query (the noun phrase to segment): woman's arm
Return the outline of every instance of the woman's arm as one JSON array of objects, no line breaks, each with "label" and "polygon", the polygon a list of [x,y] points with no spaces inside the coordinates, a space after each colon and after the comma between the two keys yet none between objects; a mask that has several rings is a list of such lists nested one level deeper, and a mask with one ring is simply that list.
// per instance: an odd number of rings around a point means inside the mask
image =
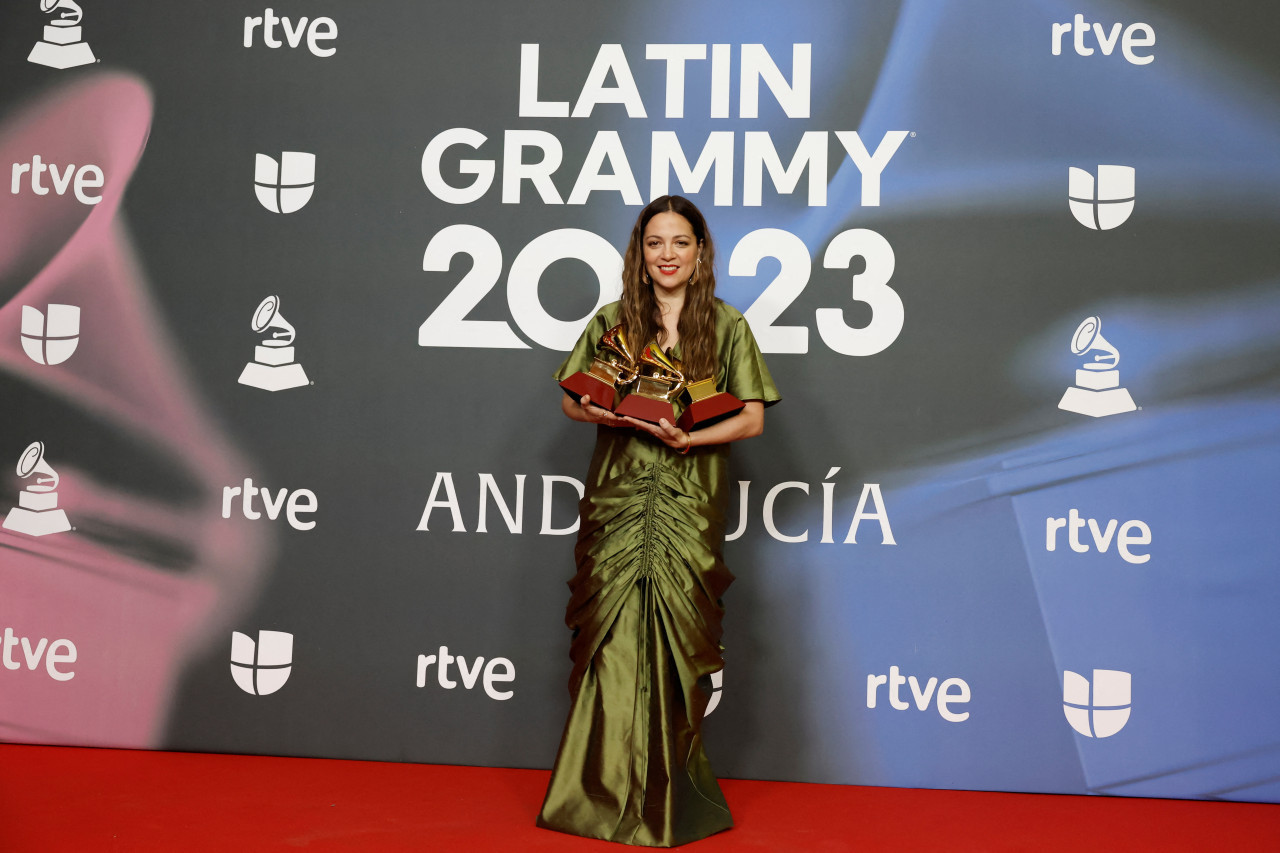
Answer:
[{"label": "woman's arm", "polygon": [[693,447],[728,443],[762,434],[764,423],[764,405],[760,400],[746,401],[744,409],[734,416],[702,429],[687,433],[664,419],[657,425],[627,417],[619,418],[609,413],[614,421],[635,427],[651,434],[669,446],[683,452]]}]

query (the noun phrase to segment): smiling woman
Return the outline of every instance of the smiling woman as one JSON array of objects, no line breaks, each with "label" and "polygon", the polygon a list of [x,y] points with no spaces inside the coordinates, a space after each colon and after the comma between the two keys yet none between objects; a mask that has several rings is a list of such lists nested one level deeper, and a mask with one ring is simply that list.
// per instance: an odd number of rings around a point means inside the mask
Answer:
[{"label": "smiling woman", "polygon": [[679,364],[689,379],[714,379],[716,389],[746,402],[740,411],[707,427],[687,431],[664,417],[653,423],[623,416],[593,403],[590,397],[563,396],[562,409],[570,419],[597,425],[597,443],[585,484],[567,624],[573,631],[570,713],[538,825],[568,833],[645,846],[676,846],[731,827],[733,821],[701,745],[701,725],[708,705],[710,676],[721,669],[721,596],[733,578],[721,558],[728,491],[728,443],[761,433],[764,407],[780,399],[746,320],[715,297],[714,246],[699,210],[685,198],[665,195],[644,208],[633,229],[623,266],[623,300],[601,308],[555,376],[562,380],[590,367],[602,336],[620,326],[659,366]]}]

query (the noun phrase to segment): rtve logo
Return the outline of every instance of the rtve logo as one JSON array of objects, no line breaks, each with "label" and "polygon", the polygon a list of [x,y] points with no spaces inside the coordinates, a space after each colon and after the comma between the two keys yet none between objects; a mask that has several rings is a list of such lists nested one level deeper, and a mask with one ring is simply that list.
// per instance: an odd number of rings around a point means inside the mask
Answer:
[{"label": "rtve logo", "polygon": [[1067,540],[1071,550],[1077,553],[1087,553],[1091,548],[1081,534],[1087,523],[1095,547],[1099,553],[1106,553],[1113,540],[1122,559],[1131,564],[1144,564],[1151,559],[1150,553],[1134,553],[1132,549],[1134,545],[1149,545],[1152,540],[1151,528],[1141,520],[1128,520],[1121,525],[1117,519],[1108,519],[1105,528],[1100,527],[1097,519],[1081,517],[1077,509],[1071,508],[1066,517],[1046,517],[1046,550],[1052,552],[1057,549],[1058,533],[1065,528],[1067,532]]},{"label": "rtve logo", "polygon": [[254,695],[269,695],[282,688],[291,674],[293,643],[293,634],[260,629],[256,643],[252,637],[240,632],[233,632],[231,654],[231,673],[236,684],[247,693]]},{"label": "rtve logo", "polygon": [[[249,48],[253,47],[255,30],[261,26],[263,44],[272,49],[281,48],[286,41],[290,48],[298,47],[305,32],[308,50],[317,57],[330,57],[337,51],[335,47],[320,48],[317,43],[322,40],[329,41],[337,38],[338,30],[335,21],[328,17],[317,17],[309,22],[306,16],[299,18],[296,24],[287,16],[276,16],[271,7],[266,7],[263,16],[245,17],[243,47]],[[279,33],[285,37],[283,43],[277,36],[277,24],[281,25]]]},{"label": "rtve logo", "polygon": [[1110,56],[1119,42],[1124,57],[1130,64],[1143,65],[1151,63],[1155,57],[1150,53],[1138,55],[1133,48],[1154,46],[1156,40],[1153,28],[1146,23],[1134,23],[1125,27],[1117,21],[1107,31],[1101,23],[1087,23],[1083,14],[1074,15],[1074,22],[1054,23],[1052,27],[1052,55],[1061,55],[1063,38],[1069,34],[1073,35],[1072,44],[1077,55],[1090,56],[1096,51],[1088,42],[1092,40],[1104,56]]},{"label": "rtve logo", "polygon": [[303,152],[285,151],[278,162],[272,157],[262,154],[256,154],[255,167],[255,193],[262,206],[271,212],[289,214],[302,209],[313,196],[315,179],[315,155]]},{"label": "rtve logo", "polygon": [[255,487],[251,478],[246,478],[241,486],[223,488],[222,518],[227,519],[231,517],[234,497],[241,496],[241,507],[244,517],[251,520],[258,520],[263,514],[254,508],[254,497],[261,495],[263,508],[269,520],[276,520],[284,508],[290,526],[298,530],[312,530],[316,525],[315,520],[303,521],[298,518],[299,513],[312,513],[319,509],[316,494],[308,489],[299,489],[291,493],[282,487],[274,497],[268,487]]},{"label": "rtve logo", "polygon": [[[24,174],[28,176],[26,182],[36,195],[46,196],[52,188],[56,195],[62,196],[71,188],[77,200],[85,205],[96,205],[102,201],[102,194],[90,194],[88,190],[100,188],[104,185],[104,174],[99,166],[93,165],[78,166],[69,163],[61,172],[56,164],[45,163],[37,153],[29,163],[23,162],[13,163],[11,173],[11,194],[17,195],[22,191]],[[46,173],[50,176],[51,186],[46,185],[41,181]]]},{"label": "rtve logo", "polygon": [[1074,730],[1087,737],[1105,738],[1117,734],[1126,724],[1131,714],[1131,674],[1124,671],[1093,669],[1092,695],[1089,679],[1072,671],[1064,671],[1063,699],[1065,716]]},{"label": "rtve logo", "polygon": [[[77,650],[73,642],[67,639],[58,639],[51,642],[42,636],[33,647],[30,637],[17,637],[11,627],[6,627],[3,634],[2,657],[4,667],[8,670],[15,671],[21,668],[24,661],[28,671],[35,671],[43,659],[45,671],[49,677],[56,681],[63,682],[71,680],[75,675],[74,671],[58,668],[63,665],[75,663],[77,659]],[[21,646],[23,660],[19,660],[15,653],[17,646]]]},{"label": "rtve logo", "polygon": [[434,663],[437,673],[437,681],[440,687],[451,690],[459,684],[450,675],[450,667],[456,660],[459,677],[465,689],[470,690],[475,687],[483,672],[483,690],[491,699],[502,701],[510,699],[515,693],[511,690],[497,690],[495,684],[515,681],[515,667],[509,659],[498,657],[490,659],[486,665],[484,656],[473,657],[470,667],[463,655],[451,655],[447,646],[440,646],[436,655],[417,655],[416,687],[425,688],[427,671]]},{"label": "rtve logo", "polygon": [[1136,196],[1136,176],[1134,167],[1116,165],[1099,165],[1097,177],[1084,169],[1069,167],[1069,206],[1076,220],[1091,230],[1110,230],[1122,225],[1130,216],[1134,209]]},{"label": "rtve logo", "polygon": [[968,711],[954,712],[949,705],[969,703],[971,692],[968,684],[961,678],[948,678],[939,685],[937,677],[930,677],[923,688],[915,676],[903,677],[898,666],[891,666],[888,675],[867,675],[867,707],[873,709],[877,707],[878,690],[881,685],[888,683],[887,693],[891,707],[897,710],[908,710],[910,703],[901,698],[900,687],[909,683],[916,707],[920,711],[926,711],[936,694],[936,707],[942,719],[952,722],[963,722],[970,716]]},{"label": "rtve logo", "polygon": [[80,329],[80,307],[61,304],[48,304],[47,314],[31,306],[23,306],[21,317],[21,341],[24,352],[37,364],[56,365],[66,362],[77,349]]},{"label": "rtve logo", "polygon": [[82,32],[80,25],[83,15],[82,8],[73,0],[39,0],[41,11],[52,16],[51,24],[44,26],[44,38],[37,42],[28,56],[29,62],[59,69],[64,69],[94,63],[96,59],[89,45],[81,40]]}]

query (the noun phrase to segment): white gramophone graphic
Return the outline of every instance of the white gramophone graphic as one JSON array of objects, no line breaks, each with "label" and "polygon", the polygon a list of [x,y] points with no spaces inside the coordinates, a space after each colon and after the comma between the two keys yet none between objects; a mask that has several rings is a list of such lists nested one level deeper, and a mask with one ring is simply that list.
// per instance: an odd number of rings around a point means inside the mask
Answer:
[{"label": "white gramophone graphic", "polygon": [[1101,417],[1136,410],[1136,406],[1128,390],[1119,386],[1119,354],[1116,348],[1102,336],[1100,318],[1092,315],[1081,323],[1074,334],[1071,344],[1071,351],[1080,357],[1095,352],[1092,361],[1086,361],[1083,368],[1076,370],[1075,386],[1067,389],[1058,405],[1060,409],[1094,417]]},{"label": "white gramophone graphic", "polygon": [[52,23],[44,27],[44,38],[36,43],[28,57],[28,61],[50,67],[64,69],[93,63],[97,60],[88,44],[81,40],[82,33],[80,25],[83,13],[79,5],[73,0],[40,0],[40,7],[44,13],[54,15]]},{"label": "white gramophone graphic", "polygon": [[272,295],[262,301],[253,315],[251,326],[254,332],[262,333],[270,329],[276,329],[255,350],[255,360],[246,365],[239,378],[238,383],[265,390],[275,391],[307,385],[309,380],[302,366],[294,361],[294,348],[292,344],[296,335],[295,329],[280,313],[280,298]]},{"label": "white gramophone graphic", "polygon": [[71,526],[64,511],[57,506],[58,500],[56,491],[59,481],[57,474],[44,458],[45,447],[41,441],[35,441],[26,448],[19,460],[17,467],[17,475],[24,480],[35,475],[34,479],[19,495],[19,506],[11,508],[2,527],[33,536],[40,536],[70,530]]}]

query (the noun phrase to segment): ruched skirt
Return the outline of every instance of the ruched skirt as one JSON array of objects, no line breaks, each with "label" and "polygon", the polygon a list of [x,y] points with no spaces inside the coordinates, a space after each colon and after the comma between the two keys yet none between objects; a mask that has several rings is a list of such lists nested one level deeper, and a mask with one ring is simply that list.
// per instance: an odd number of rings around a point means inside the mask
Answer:
[{"label": "ruched skirt", "polygon": [[574,834],[642,846],[675,847],[733,826],[730,813],[702,748],[701,727],[709,696],[706,688],[710,675],[721,668],[722,594],[733,578],[721,559],[724,513],[699,484],[657,461],[627,471],[587,493],[581,504],[581,526],[575,553],[577,564],[566,621],[572,631],[571,707],[538,826]]}]

